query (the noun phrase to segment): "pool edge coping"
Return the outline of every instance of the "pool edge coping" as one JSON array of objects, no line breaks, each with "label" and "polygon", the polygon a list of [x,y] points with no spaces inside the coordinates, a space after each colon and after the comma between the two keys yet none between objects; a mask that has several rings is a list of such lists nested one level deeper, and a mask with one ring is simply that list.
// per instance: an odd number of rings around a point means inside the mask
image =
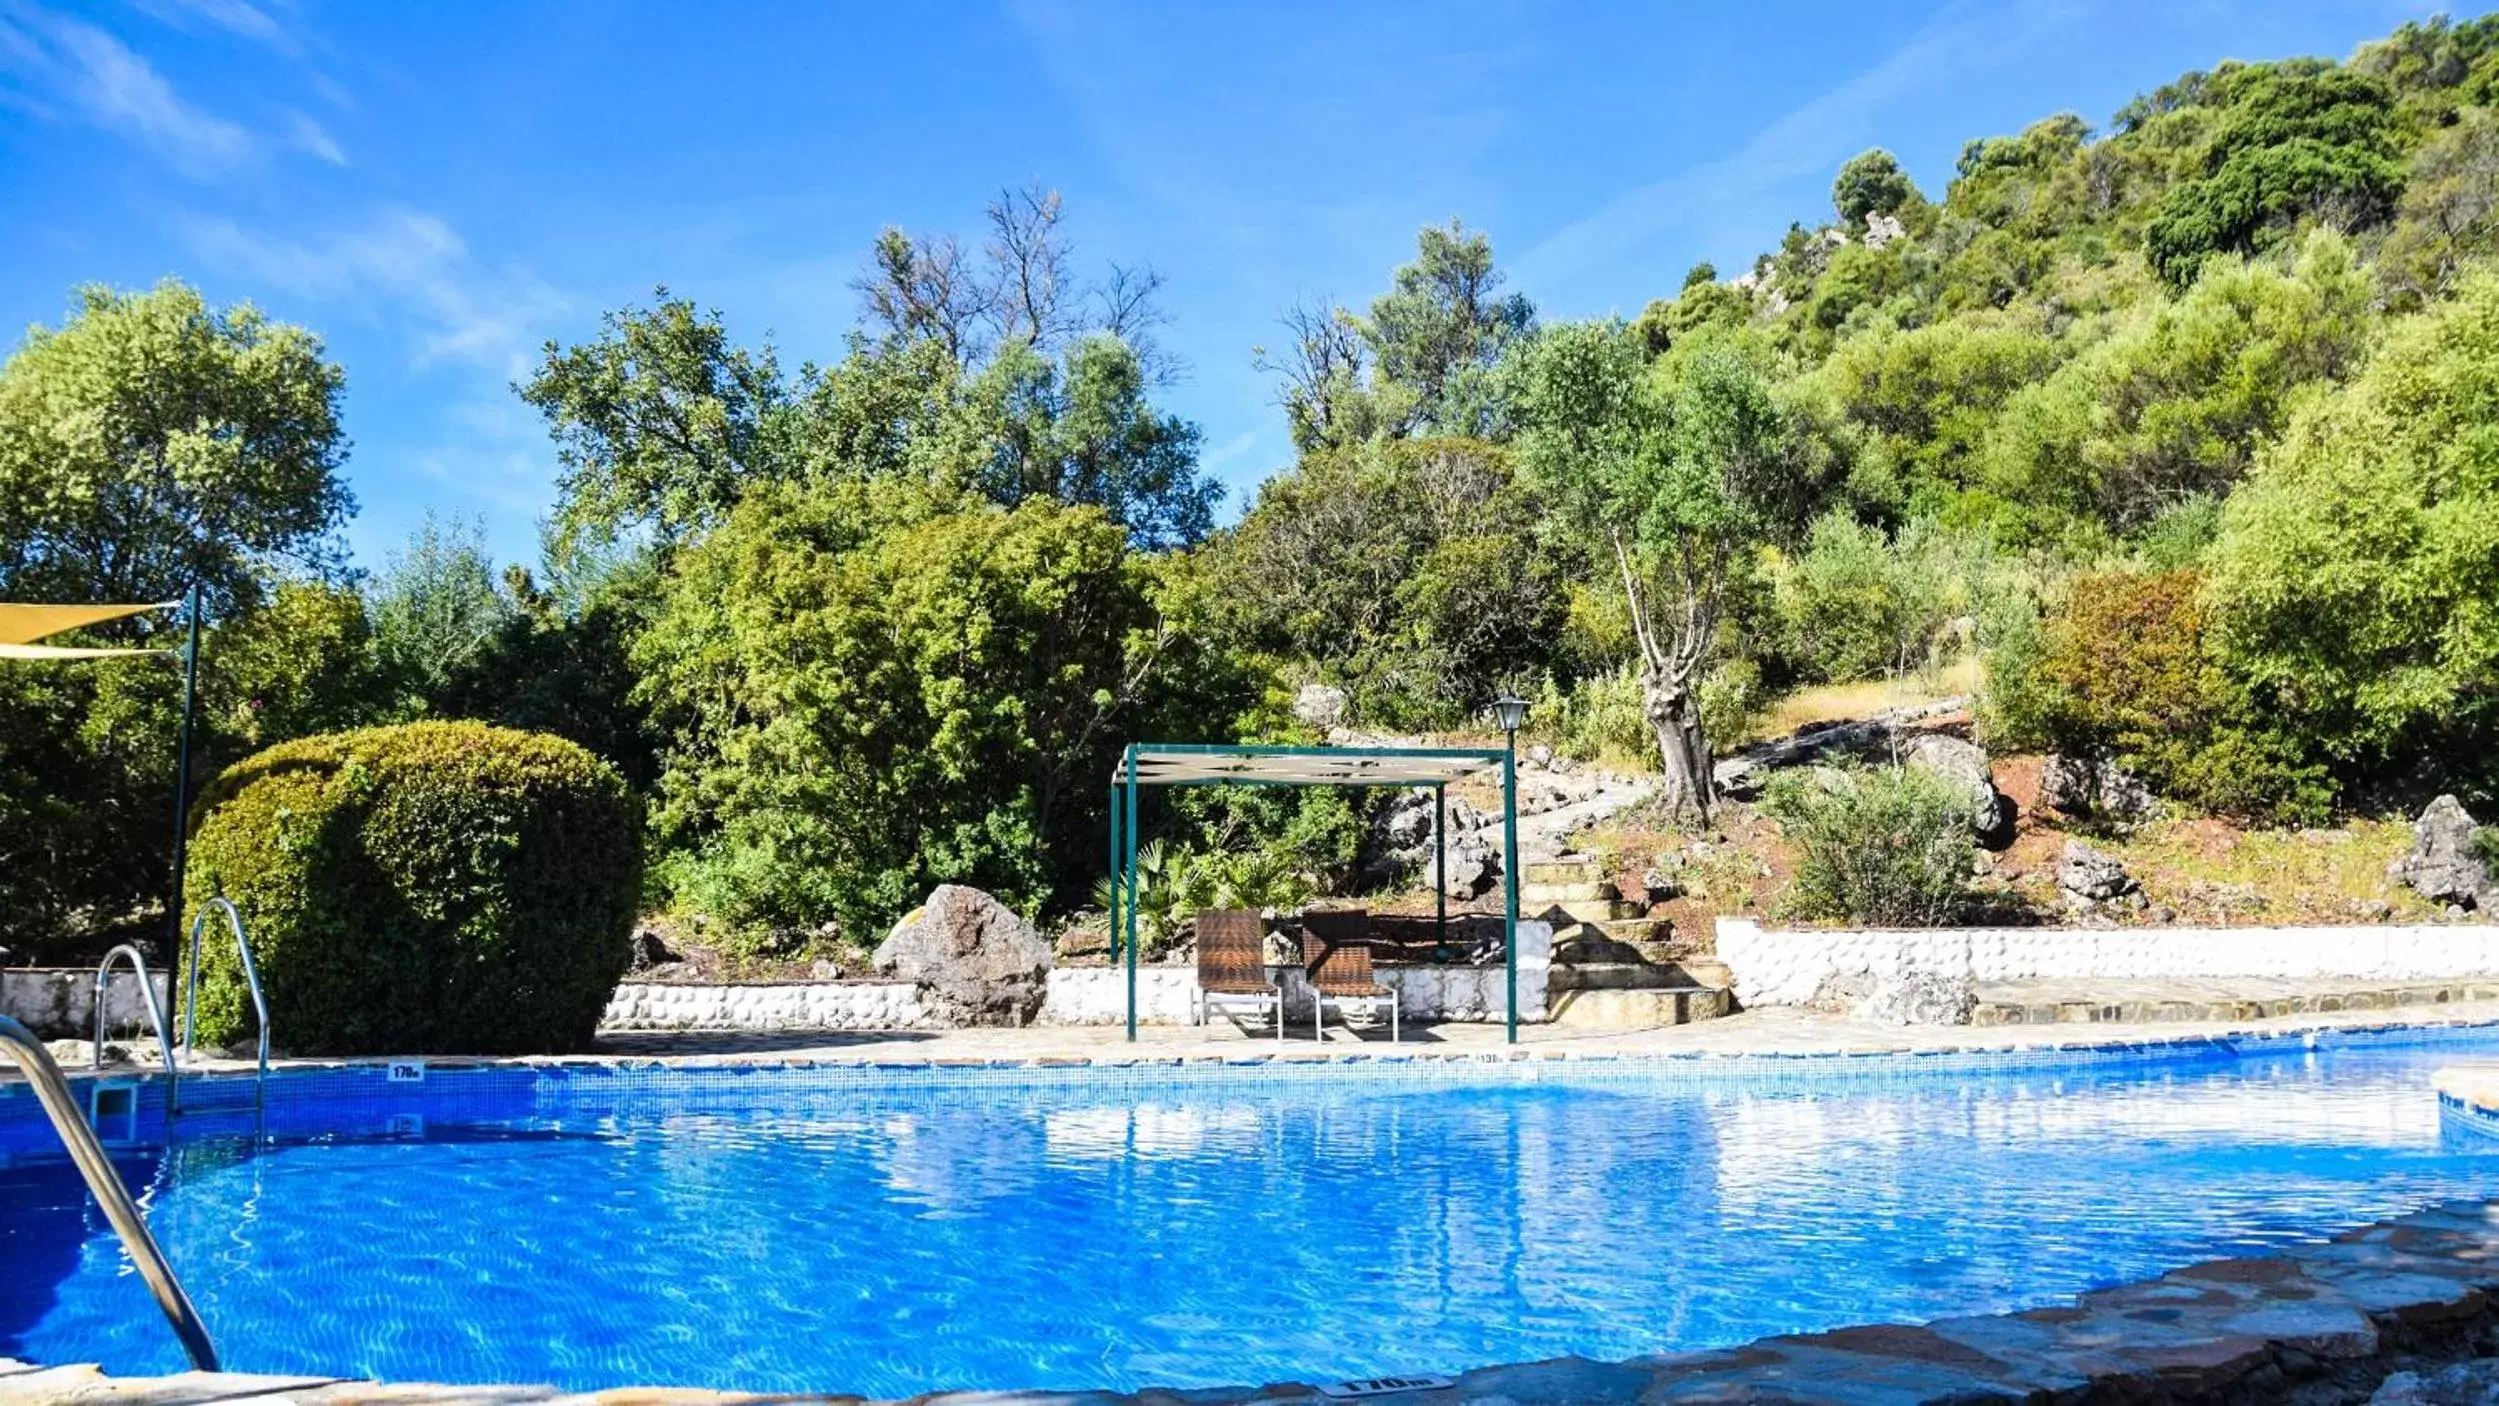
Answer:
[{"label": "pool edge coping", "polygon": [[[1849,1326],[1817,1333],[1772,1336],[1739,1346],[1602,1361],[1568,1357],[1482,1367],[1372,1397],[1401,1406],[1530,1401],[1622,1403],[1688,1399],[1883,1399],[1905,1401],[2121,1394],[2143,1400],[2201,1399],[2228,1390],[2273,1392],[2338,1372],[2419,1366],[2415,1353],[2443,1361],[2467,1354],[2471,1339],[2499,1322],[2499,1200],[2443,1202],[2266,1257],[2205,1260],[2150,1278],[2086,1292],[2065,1304],[2016,1312]],[[388,1383],[358,1379],[197,1372],[155,1377],[114,1377],[92,1364],[39,1365],[0,1358],[0,1402],[77,1401],[182,1406],[243,1402],[387,1400],[417,1406],[629,1401],[645,1406],[738,1402],[866,1402],[870,1398],[834,1393],[746,1393],[696,1388],[639,1387],[577,1393],[540,1385]],[[1284,1381],[1265,1385],[1135,1391],[946,1391],[908,1398],[914,1406],[1205,1406],[1334,1400],[1318,1382]]]}]

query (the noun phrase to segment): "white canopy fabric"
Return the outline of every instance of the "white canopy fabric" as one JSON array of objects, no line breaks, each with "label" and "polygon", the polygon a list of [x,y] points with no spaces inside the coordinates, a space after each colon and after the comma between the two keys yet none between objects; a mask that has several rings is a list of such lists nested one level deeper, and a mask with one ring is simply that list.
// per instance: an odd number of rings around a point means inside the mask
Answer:
[{"label": "white canopy fabric", "polygon": [[[1175,785],[1233,783],[1339,786],[1441,786],[1473,776],[1499,776],[1505,754],[1501,750],[1456,748],[1271,747],[1182,744],[1139,744],[1134,750],[1138,785]],[[1129,778],[1125,756],[1113,766],[1112,784],[1125,784]]]}]

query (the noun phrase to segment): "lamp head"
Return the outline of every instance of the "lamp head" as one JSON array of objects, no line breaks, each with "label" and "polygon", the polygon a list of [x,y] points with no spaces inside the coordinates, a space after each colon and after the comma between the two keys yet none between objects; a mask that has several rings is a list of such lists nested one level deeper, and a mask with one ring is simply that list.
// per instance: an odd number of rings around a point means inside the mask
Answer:
[{"label": "lamp head", "polygon": [[1496,722],[1505,733],[1514,733],[1522,726],[1528,711],[1528,705],[1526,701],[1513,695],[1505,694],[1493,702],[1492,706]]}]

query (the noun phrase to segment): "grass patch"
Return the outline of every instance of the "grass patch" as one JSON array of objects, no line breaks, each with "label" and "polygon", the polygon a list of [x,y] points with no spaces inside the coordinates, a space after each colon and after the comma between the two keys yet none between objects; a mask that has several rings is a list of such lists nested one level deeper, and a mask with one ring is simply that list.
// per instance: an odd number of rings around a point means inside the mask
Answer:
[{"label": "grass patch", "polygon": [[2398,820],[2355,820],[2333,830],[2241,830],[2213,819],[2164,820],[2109,846],[2141,884],[2152,903],[2174,909],[2187,923],[2349,922],[2370,916],[2410,922],[2435,917],[2442,910],[2387,876],[2387,866],[2408,851],[2414,839],[2410,825]]}]

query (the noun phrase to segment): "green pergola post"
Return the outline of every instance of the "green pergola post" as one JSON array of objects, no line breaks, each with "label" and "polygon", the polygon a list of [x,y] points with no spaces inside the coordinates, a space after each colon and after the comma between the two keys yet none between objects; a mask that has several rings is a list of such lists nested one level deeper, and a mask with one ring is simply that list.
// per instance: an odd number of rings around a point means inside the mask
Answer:
[{"label": "green pergola post", "polygon": [[1107,829],[1109,852],[1107,869],[1109,880],[1109,905],[1106,917],[1110,958],[1116,962],[1121,954],[1120,914],[1123,907],[1123,876],[1121,862],[1122,829],[1120,788],[1115,781],[1109,789],[1108,820]]},{"label": "green pergola post", "polygon": [[1446,784],[1442,783],[1434,787],[1436,807],[1434,832],[1435,840],[1435,877],[1437,922],[1435,959],[1445,963],[1448,959],[1448,920],[1446,896],[1447,872],[1446,825],[1447,821]]},{"label": "green pergola post", "polygon": [[1128,887],[1124,909],[1127,1000],[1127,1039],[1133,1043],[1137,1037],[1137,968],[1138,954],[1137,909],[1139,900],[1136,864],[1137,844],[1137,748],[1131,743],[1125,753],[1124,839],[1126,876]]},{"label": "green pergola post", "polygon": [[1502,764],[1504,821],[1505,937],[1504,945],[1507,989],[1506,1002],[1506,1043],[1516,1044],[1518,1036],[1518,968],[1516,946],[1519,912],[1519,850],[1515,796],[1515,749],[1513,733],[1505,747]]}]

